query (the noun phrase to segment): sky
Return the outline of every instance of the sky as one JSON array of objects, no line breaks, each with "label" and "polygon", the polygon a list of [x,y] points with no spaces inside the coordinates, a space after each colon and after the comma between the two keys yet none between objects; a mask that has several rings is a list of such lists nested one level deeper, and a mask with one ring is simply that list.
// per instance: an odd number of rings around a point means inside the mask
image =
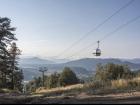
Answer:
[{"label": "sky", "polygon": [[[72,59],[88,57],[94,58],[96,57],[92,54],[97,47],[97,44],[90,45],[93,43],[104,37],[107,34],[111,32],[121,25],[134,18],[140,15],[140,0],[136,0],[130,5],[126,8],[121,11],[104,24],[97,30],[86,37],[82,40],[75,44],[69,49],[63,53],[63,51],[73,44],[76,41],[93,29],[120,8],[131,0],[0,0],[1,5],[0,8],[0,17],[6,17],[10,18],[12,22],[11,25],[17,28],[15,33],[18,40],[17,42],[18,46],[22,51],[22,56],[36,56],[44,58],[51,57],[65,58]],[[116,58],[140,58],[140,18],[138,20],[129,25],[110,36],[100,43],[100,48],[102,51],[102,56],[99,58],[111,58],[109,57]]]}]

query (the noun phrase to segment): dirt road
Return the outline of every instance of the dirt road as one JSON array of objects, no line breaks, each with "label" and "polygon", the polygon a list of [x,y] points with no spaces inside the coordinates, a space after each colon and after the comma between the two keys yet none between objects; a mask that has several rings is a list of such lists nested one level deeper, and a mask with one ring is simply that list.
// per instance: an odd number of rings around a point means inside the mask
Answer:
[{"label": "dirt road", "polygon": [[23,95],[17,96],[13,96],[5,97],[1,96],[0,99],[0,104],[96,104],[94,103],[99,104],[129,104],[131,103],[136,104],[140,104],[140,93],[136,93],[130,94],[131,93],[118,94],[102,95],[103,96],[99,95],[92,95],[90,96],[83,93],[80,94],[76,96],[63,96],[51,97],[30,96]]}]

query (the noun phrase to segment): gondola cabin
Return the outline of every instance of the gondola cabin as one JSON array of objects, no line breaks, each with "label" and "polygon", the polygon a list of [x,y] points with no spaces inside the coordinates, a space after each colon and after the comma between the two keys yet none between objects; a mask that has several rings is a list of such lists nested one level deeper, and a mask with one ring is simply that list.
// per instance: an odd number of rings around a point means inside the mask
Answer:
[{"label": "gondola cabin", "polygon": [[101,50],[98,48],[97,47],[95,54],[94,52],[95,56],[101,56]]},{"label": "gondola cabin", "polygon": [[101,56],[101,50],[99,48],[99,44],[100,42],[98,40],[97,44],[98,42],[98,47],[95,52],[96,53],[92,53],[96,56]]}]

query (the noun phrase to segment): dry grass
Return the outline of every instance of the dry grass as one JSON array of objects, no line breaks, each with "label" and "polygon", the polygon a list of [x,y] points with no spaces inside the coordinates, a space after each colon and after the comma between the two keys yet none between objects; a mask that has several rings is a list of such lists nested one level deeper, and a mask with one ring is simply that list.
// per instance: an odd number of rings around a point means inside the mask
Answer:
[{"label": "dry grass", "polygon": [[111,81],[111,87],[114,88],[120,89],[128,87],[128,80],[120,79],[119,80],[115,80]]},{"label": "dry grass", "polygon": [[0,88],[0,93],[8,93],[12,91],[8,89],[3,89],[5,88],[1,89]]},{"label": "dry grass", "polygon": [[0,93],[19,93],[19,92],[15,90],[11,90],[6,88],[2,88],[1,90],[0,88]]},{"label": "dry grass", "polygon": [[66,95],[70,95],[81,94],[79,93],[84,92],[88,94],[104,94],[113,93],[124,92],[136,90],[140,90],[140,78],[134,78],[132,79],[127,80],[125,79],[113,80],[109,82],[101,83],[103,82],[91,83],[83,84],[79,84],[63,87],[48,89],[44,88],[40,88],[36,90],[35,94],[43,94],[49,96],[57,96],[64,95],[68,96]]},{"label": "dry grass", "polygon": [[83,84],[75,84],[77,85],[73,85],[64,87],[55,88],[49,89],[41,88],[37,89],[35,93],[39,94],[46,93],[61,93],[69,91],[74,90],[82,89],[83,88]]},{"label": "dry grass", "polygon": [[132,79],[127,80],[123,79],[122,79],[111,81],[111,84],[112,88],[122,89],[127,88],[133,88],[140,87],[140,78],[134,78]]}]

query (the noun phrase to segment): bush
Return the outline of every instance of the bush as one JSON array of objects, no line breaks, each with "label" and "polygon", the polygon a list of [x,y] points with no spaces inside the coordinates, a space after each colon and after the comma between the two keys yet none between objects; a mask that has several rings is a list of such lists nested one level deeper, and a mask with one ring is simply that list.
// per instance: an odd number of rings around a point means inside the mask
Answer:
[{"label": "bush", "polygon": [[129,87],[133,88],[140,87],[140,78],[135,78],[129,81],[128,82]]},{"label": "bush", "polygon": [[138,86],[138,82],[136,81],[129,81],[128,83],[128,87],[133,88],[133,87],[137,87]]},{"label": "bush", "polygon": [[100,82],[91,82],[86,84],[85,83],[84,88],[89,89],[95,89],[104,87],[104,84]]},{"label": "bush", "polygon": [[111,63],[104,65],[98,64],[96,70],[95,76],[95,80],[102,81],[116,80],[119,79],[129,79],[134,77],[135,76],[133,72],[131,72],[129,68],[125,65],[121,65]]},{"label": "bush", "polygon": [[95,81],[97,82],[92,82],[84,84],[84,90],[90,92],[88,93],[93,93],[94,91],[94,93],[98,91],[99,90],[100,90],[104,89],[102,90],[106,89],[110,89],[111,85],[111,82],[109,81],[104,82],[106,81]]},{"label": "bush", "polygon": [[60,86],[74,85],[75,84],[79,83],[79,80],[76,75],[70,68],[66,67],[65,67],[63,71],[60,75],[59,82],[60,82]]},{"label": "bush", "polygon": [[115,80],[111,81],[111,87],[115,89],[123,89],[128,87],[128,81],[123,79],[119,79],[121,80]]},{"label": "bush", "polygon": [[139,79],[135,79],[137,78],[133,79],[128,79],[130,80],[123,79],[115,80],[111,81],[112,85],[112,88],[119,89],[128,89],[132,88],[130,89],[140,87],[140,83]]}]

